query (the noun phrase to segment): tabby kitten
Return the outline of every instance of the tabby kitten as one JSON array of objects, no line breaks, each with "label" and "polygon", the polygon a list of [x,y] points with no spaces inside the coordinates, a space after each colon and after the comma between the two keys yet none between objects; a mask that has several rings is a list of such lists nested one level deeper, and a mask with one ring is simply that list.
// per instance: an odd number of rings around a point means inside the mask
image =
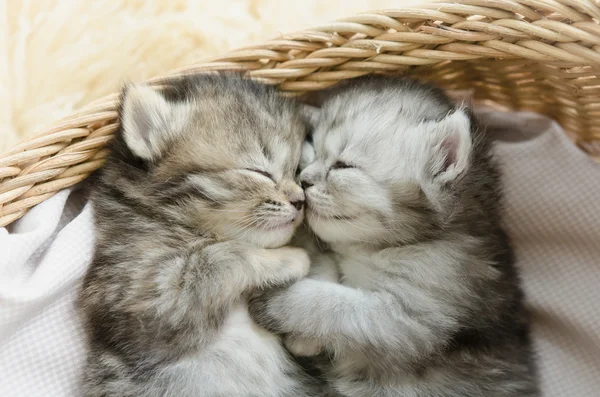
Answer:
[{"label": "tabby kitten", "polygon": [[312,380],[289,356],[278,338],[252,323],[247,308],[247,296],[257,289],[286,285],[305,276],[309,269],[309,258],[303,249],[282,246],[288,243],[303,217],[304,194],[294,179],[307,126],[296,103],[282,98],[273,89],[230,75],[206,75],[183,78],[162,94],[145,85],[128,86],[123,94],[120,116],[121,127],[114,140],[111,154],[96,179],[91,197],[97,230],[96,251],[79,299],[91,343],[83,389],[84,396],[178,396],[210,396],[271,397],[320,395]]},{"label": "tabby kitten", "polygon": [[314,270],[324,267],[319,276],[302,280],[286,288],[264,294],[252,301],[251,312],[258,321],[277,333],[288,334],[287,347],[297,355],[322,355],[330,361],[322,367],[334,395],[350,397],[379,396],[454,396],[509,397],[538,395],[528,318],[508,239],[501,227],[499,216],[501,193],[499,176],[483,134],[468,110],[454,106],[440,90],[411,81],[382,77],[359,79],[333,92],[322,108],[314,131],[315,159],[300,175],[307,199],[307,220],[314,233],[331,247],[336,258],[334,262],[312,264]]}]

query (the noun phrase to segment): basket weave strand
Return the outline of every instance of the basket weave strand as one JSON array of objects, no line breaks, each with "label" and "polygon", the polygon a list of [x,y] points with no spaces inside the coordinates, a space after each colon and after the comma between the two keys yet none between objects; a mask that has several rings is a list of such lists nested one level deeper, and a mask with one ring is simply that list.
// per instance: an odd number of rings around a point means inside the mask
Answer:
[{"label": "basket weave strand", "polygon": [[[150,80],[150,84],[167,84],[170,78],[192,73],[228,70],[245,72],[248,77],[278,86],[286,94],[295,95],[327,88],[341,81],[371,73],[402,74],[433,82],[449,90],[472,90],[476,101],[489,101],[508,110],[529,110],[550,116],[561,124],[575,143],[593,156],[600,155],[600,3],[590,0],[462,0],[450,2],[439,1],[417,7],[364,13],[304,31],[283,35],[260,45],[245,47],[217,58],[184,67]],[[24,215],[28,209],[50,197],[59,190],[80,182],[101,165],[107,153],[105,146],[116,129],[118,96],[113,94],[92,103],[0,156],[0,226],[5,226]]]}]

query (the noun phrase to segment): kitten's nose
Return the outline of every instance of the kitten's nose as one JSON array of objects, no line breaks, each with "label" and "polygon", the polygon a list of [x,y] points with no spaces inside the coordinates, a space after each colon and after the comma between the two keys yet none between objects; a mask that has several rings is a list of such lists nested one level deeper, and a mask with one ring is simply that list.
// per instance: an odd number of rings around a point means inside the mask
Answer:
[{"label": "kitten's nose", "polygon": [[304,200],[297,200],[295,201],[291,201],[290,204],[296,208],[299,212],[301,210],[304,204]]}]

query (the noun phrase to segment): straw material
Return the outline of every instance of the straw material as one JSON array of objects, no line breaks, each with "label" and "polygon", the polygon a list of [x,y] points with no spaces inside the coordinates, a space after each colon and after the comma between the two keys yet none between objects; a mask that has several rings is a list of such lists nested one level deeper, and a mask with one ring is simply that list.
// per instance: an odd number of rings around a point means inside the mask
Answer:
[{"label": "straw material", "polygon": [[[368,12],[296,33],[286,34],[263,44],[236,50],[221,57],[172,71],[149,82],[156,85],[168,84],[170,77],[191,73],[225,70],[243,71],[249,77],[277,85],[287,94],[297,95],[330,87],[340,81],[371,73],[402,74],[433,82],[449,90],[472,90],[475,101],[482,101],[511,110],[529,110],[550,116],[561,124],[575,143],[593,156],[600,156],[600,2],[589,0],[460,0],[462,1],[428,3],[419,7]],[[101,165],[107,153],[105,146],[116,129],[117,93],[92,103],[0,156],[0,226],[5,226],[24,215],[28,209],[52,196],[59,190],[80,182]]]}]

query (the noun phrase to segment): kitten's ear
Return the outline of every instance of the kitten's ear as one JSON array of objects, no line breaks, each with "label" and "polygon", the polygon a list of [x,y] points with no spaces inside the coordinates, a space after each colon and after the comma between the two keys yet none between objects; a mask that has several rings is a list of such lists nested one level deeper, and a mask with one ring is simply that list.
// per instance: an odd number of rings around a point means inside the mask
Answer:
[{"label": "kitten's ear", "polygon": [[461,109],[457,109],[435,125],[434,138],[432,144],[433,149],[431,158],[430,167],[434,178],[444,183],[450,183],[456,179],[468,169],[472,149],[471,128],[471,118]]},{"label": "kitten's ear", "polygon": [[303,119],[312,127],[310,128],[314,130],[320,119],[321,109],[311,105],[303,104],[301,110]]},{"label": "kitten's ear", "polygon": [[179,117],[185,117],[183,106],[171,104],[157,91],[146,85],[137,84],[125,87],[123,97],[122,114],[123,132],[125,141],[130,150],[136,155],[145,160],[154,160],[162,154],[164,144],[174,129]]}]

